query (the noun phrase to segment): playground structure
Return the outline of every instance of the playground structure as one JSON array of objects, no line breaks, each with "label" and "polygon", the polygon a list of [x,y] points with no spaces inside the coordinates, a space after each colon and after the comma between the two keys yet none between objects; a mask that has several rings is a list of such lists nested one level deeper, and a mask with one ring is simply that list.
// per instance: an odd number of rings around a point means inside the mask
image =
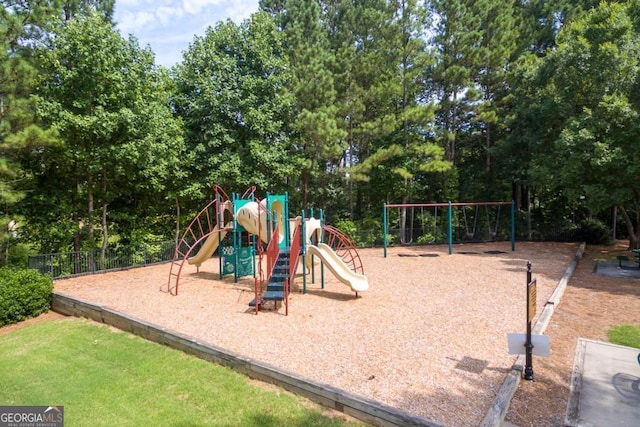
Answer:
[{"label": "playground structure", "polygon": [[176,246],[170,269],[166,292],[178,296],[180,277],[185,263],[196,266],[197,271],[218,249],[220,278],[233,273],[236,283],[239,277],[253,276],[255,297],[248,305],[254,307],[256,315],[267,301],[273,301],[275,309],[281,301],[288,316],[289,296],[300,263],[302,267],[302,294],[307,292],[307,271],[311,272],[313,284],[315,281],[315,261],[319,259],[321,270],[321,285],[324,289],[324,266],[328,268],[339,281],[350,287],[357,297],[359,292],[367,290],[368,284],[355,243],[346,235],[333,227],[324,225],[322,210],[319,219],[313,217],[305,218],[305,212],[294,218],[289,218],[288,195],[268,195],[260,201],[255,195],[256,187],[249,187],[242,196],[233,193],[231,198],[218,186],[214,186],[214,199],[202,209],[189,225]]},{"label": "playground structure", "polygon": [[[414,243],[416,228],[420,228],[420,236],[416,243],[421,244],[448,243],[449,254],[453,254],[453,244],[461,242],[475,242],[492,241],[505,239],[499,227],[502,207],[509,206],[511,251],[515,251],[515,206],[513,201],[509,202],[468,202],[389,204],[383,204],[383,237],[384,257],[387,257],[387,248],[389,244],[389,214],[392,209],[398,209],[399,235],[399,243],[405,245]],[[419,219],[416,219],[416,209],[420,209]]]}]

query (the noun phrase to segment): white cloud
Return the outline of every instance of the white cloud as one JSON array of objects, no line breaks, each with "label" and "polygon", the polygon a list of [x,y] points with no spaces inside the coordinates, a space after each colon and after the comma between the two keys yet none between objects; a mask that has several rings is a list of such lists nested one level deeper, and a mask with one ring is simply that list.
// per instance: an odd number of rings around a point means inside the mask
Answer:
[{"label": "white cloud", "polygon": [[155,11],[155,15],[160,23],[164,25],[167,24],[175,23],[177,19],[183,18],[184,14],[184,10],[180,8],[174,7],[169,7],[161,6]]},{"label": "white cloud", "polygon": [[257,11],[257,2],[239,2],[239,4],[233,4],[225,9],[225,15],[229,18],[236,23],[239,23],[246,19],[250,17],[251,14]]},{"label": "white cloud", "polygon": [[204,9],[209,6],[217,6],[227,1],[223,0],[183,0],[182,4],[183,8],[186,13],[195,15],[200,13]]},{"label": "white cloud", "polygon": [[155,22],[155,17],[153,13],[141,11],[143,12],[138,11],[134,12],[127,11],[122,14],[118,17],[118,27],[120,31],[126,34],[133,33],[137,30],[150,26]]},{"label": "white cloud", "polygon": [[132,33],[139,41],[141,46],[150,45],[156,56],[156,62],[163,65],[170,66],[182,60],[182,53],[194,39],[195,35],[202,36],[209,25],[214,26],[219,21],[230,19],[237,23],[247,18],[254,12],[258,10],[258,0],[117,0],[115,7],[115,19],[118,28],[122,35],[126,37]]}]

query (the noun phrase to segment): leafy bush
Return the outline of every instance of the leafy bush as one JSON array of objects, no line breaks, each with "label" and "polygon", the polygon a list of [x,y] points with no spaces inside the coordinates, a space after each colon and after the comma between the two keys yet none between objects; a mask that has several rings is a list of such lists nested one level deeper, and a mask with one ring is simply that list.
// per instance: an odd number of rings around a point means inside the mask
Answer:
[{"label": "leafy bush", "polygon": [[5,267],[0,269],[0,326],[18,322],[45,312],[50,308],[52,296],[53,286],[51,278],[44,276],[33,270],[19,269],[12,269]]},{"label": "leafy bush", "polygon": [[27,268],[28,262],[29,246],[21,243],[10,247],[8,251],[8,265],[20,268]]},{"label": "leafy bush", "polygon": [[588,244],[601,245],[610,245],[612,242],[611,229],[600,221],[595,219],[586,220],[580,224],[577,228],[571,232],[571,240],[578,241],[583,241]]},{"label": "leafy bush", "polygon": [[380,220],[369,218],[365,218],[355,222],[348,219],[337,219],[335,226],[337,228],[352,238],[358,247],[373,247],[377,245],[382,245],[383,241],[383,232],[381,222]]},{"label": "leafy bush", "polygon": [[435,236],[431,233],[427,233],[422,235],[417,238],[417,244],[423,245],[432,243],[436,241],[436,240]]},{"label": "leafy bush", "polygon": [[335,225],[335,229],[336,228],[353,238],[357,232],[357,228],[356,224],[352,221],[347,219],[338,219]]}]

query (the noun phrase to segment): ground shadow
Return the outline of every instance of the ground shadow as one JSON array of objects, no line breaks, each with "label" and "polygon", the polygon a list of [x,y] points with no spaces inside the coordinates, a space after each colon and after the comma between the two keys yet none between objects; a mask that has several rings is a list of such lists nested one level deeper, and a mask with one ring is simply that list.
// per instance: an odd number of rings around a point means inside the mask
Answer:
[{"label": "ground shadow", "polygon": [[350,301],[361,297],[356,297],[355,294],[347,294],[339,292],[328,291],[324,289],[307,289],[306,293],[312,295],[330,299],[337,301]]},{"label": "ground shadow", "polygon": [[637,401],[640,405],[640,378],[626,373],[618,373],[613,376],[612,381],[613,386],[620,395],[626,399]]}]

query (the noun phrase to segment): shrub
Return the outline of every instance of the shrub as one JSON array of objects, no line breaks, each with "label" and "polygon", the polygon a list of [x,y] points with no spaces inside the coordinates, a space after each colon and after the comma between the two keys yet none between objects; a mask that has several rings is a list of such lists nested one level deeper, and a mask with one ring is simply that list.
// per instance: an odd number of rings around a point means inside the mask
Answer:
[{"label": "shrub", "polygon": [[583,241],[588,244],[601,245],[610,245],[612,241],[611,231],[605,224],[600,221],[595,219],[587,220],[578,225],[580,226],[571,232],[571,240],[578,241]]},{"label": "shrub", "polygon": [[28,257],[30,248],[26,245],[21,243],[10,247],[8,253],[8,265],[19,268],[27,268],[28,264]]},{"label": "shrub", "polygon": [[0,269],[0,326],[18,322],[45,312],[50,308],[52,296],[53,286],[52,279],[33,270],[20,269],[12,269],[5,267]]}]

